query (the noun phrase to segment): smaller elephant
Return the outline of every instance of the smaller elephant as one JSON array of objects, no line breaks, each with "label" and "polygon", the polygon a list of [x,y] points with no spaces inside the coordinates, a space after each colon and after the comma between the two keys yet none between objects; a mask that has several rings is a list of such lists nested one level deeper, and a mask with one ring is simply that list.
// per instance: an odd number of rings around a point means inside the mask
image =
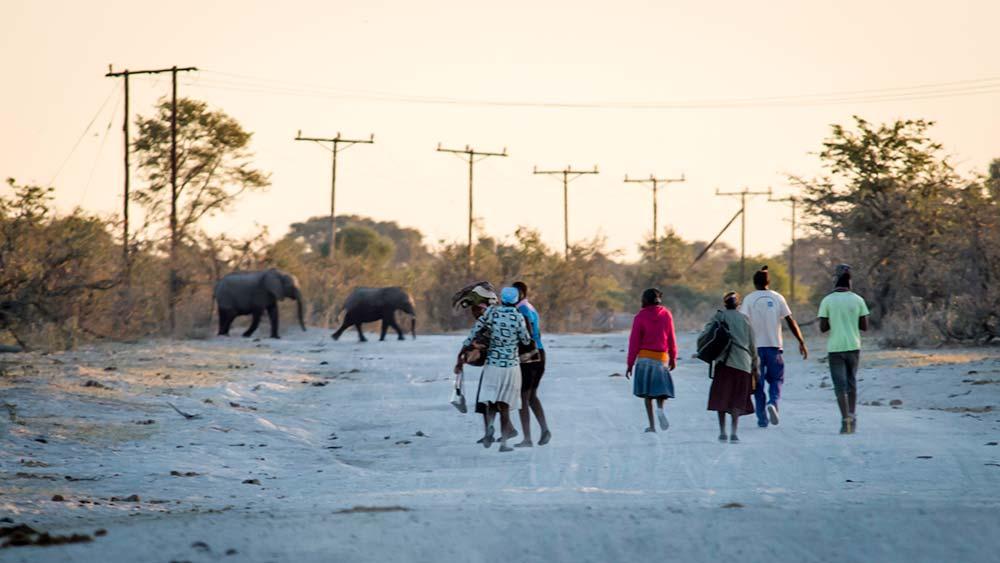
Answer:
[{"label": "smaller elephant", "polygon": [[219,320],[219,335],[228,335],[231,324],[237,316],[252,314],[251,326],[243,333],[244,338],[251,336],[257,328],[263,312],[267,312],[271,330],[270,338],[280,338],[278,331],[279,325],[277,303],[280,299],[289,298],[296,301],[298,318],[301,328],[305,331],[302,295],[297,278],[290,274],[273,268],[261,271],[230,273],[217,282],[214,291],[214,296],[218,306]]},{"label": "smaller elephant", "polygon": [[400,310],[411,316],[411,335],[415,338],[416,317],[414,303],[410,295],[400,287],[392,287],[370,288],[361,287],[353,290],[346,300],[344,306],[344,319],[340,327],[332,336],[333,340],[338,340],[342,333],[352,325],[356,327],[361,343],[366,341],[362,328],[363,323],[382,320],[380,340],[384,340],[389,327],[394,328],[398,334],[398,340],[404,340],[404,333],[395,320],[395,311]]}]

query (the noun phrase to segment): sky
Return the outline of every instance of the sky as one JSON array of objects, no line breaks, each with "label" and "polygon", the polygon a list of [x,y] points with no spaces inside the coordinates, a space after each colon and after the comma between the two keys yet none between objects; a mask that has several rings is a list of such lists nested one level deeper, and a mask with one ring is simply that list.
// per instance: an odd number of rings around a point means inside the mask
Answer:
[{"label": "sky", "polygon": [[[710,240],[738,209],[738,198],[718,197],[714,191],[773,189],[776,197],[792,194],[787,175],[813,176],[823,172],[815,154],[833,123],[848,123],[855,113],[875,122],[917,117],[937,121],[932,133],[963,173],[981,172],[1000,152],[1000,3],[989,1],[914,2],[910,1],[633,2],[285,1],[109,1],[97,2],[0,0],[0,61],[5,74],[0,93],[0,176],[54,186],[59,210],[84,209],[110,216],[120,213],[122,183],[121,80],[104,77],[110,63],[117,71],[195,65],[200,71],[182,75],[178,91],[234,116],[251,132],[256,165],[272,174],[270,190],[245,196],[232,210],[205,223],[208,231],[246,237],[266,227],[273,239],[283,235],[291,223],[329,212],[330,153],[313,144],[293,141],[294,135],[375,137],[375,144],[351,147],[338,161],[337,213],[363,215],[421,229],[429,245],[466,240],[467,166],[455,156],[434,151],[437,145],[509,152],[508,158],[488,158],[475,166],[475,214],[484,233],[504,240],[520,225],[538,229],[553,248],[563,247],[562,184],[554,177],[531,174],[533,169],[598,168],[601,174],[578,178],[569,188],[570,241],[601,237],[625,259],[636,259],[638,243],[652,231],[651,192],[646,186],[623,183],[624,175],[687,178],[660,190],[660,221],[688,240]],[[779,252],[789,240],[788,206],[754,197],[748,206],[748,254]],[[170,93],[169,75],[132,78],[131,115],[149,115],[157,99]],[[721,240],[738,247],[740,230],[733,228]],[[133,168],[133,186],[143,182]]]}]

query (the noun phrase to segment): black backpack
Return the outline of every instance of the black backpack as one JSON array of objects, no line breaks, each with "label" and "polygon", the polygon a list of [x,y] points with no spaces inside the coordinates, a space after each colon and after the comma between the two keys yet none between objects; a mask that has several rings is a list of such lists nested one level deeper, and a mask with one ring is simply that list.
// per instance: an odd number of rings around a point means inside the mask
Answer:
[{"label": "black backpack", "polygon": [[710,378],[713,374],[712,369],[715,362],[724,363],[728,360],[729,354],[733,345],[746,349],[737,343],[733,339],[728,326],[722,318],[715,318],[707,329],[700,335],[697,341],[697,352],[694,356],[710,365]]},{"label": "black backpack", "polygon": [[720,318],[712,320],[710,326],[698,336],[696,357],[701,360],[710,364],[717,361],[724,360],[723,355],[728,356],[728,351],[732,341],[732,337],[727,324]]}]

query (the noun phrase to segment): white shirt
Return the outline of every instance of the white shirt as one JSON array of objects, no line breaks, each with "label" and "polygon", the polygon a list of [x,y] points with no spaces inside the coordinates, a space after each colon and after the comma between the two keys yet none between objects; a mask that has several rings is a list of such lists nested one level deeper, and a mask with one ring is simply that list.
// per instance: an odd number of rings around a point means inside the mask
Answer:
[{"label": "white shirt", "polygon": [[740,311],[749,317],[754,334],[755,343],[758,348],[765,347],[771,347],[782,348],[783,343],[781,325],[781,320],[792,315],[784,296],[772,290],[757,290],[745,296],[740,307]]}]

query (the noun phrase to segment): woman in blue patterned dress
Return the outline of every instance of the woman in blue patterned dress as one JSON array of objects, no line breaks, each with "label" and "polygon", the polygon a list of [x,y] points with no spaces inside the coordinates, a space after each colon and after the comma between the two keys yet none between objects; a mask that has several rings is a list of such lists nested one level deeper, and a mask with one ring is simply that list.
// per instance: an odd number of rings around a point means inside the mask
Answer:
[{"label": "woman in blue patterned dress", "polygon": [[[487,448],[493,444],[493,423],[496,413],[500,414],[501,428],[511,428],[510,411],[520,409],[521,376],[518,355],[518,344],[530,345],[533,339],[527,329],[523,315],[515,308],[520,296],[516,288],[508,287],[502,290],[500,296],[501,304],[489,306],[477,320],[463,346],[470,346],[478,334],[489,334],[489,344],[485,365],[480,380],[476,399],[478,411],[481,406],[484,411],[484,427],[485,433],[482,443]],[[508,435],[501,432],[501,452],[514,451],[507,444]]]}]

